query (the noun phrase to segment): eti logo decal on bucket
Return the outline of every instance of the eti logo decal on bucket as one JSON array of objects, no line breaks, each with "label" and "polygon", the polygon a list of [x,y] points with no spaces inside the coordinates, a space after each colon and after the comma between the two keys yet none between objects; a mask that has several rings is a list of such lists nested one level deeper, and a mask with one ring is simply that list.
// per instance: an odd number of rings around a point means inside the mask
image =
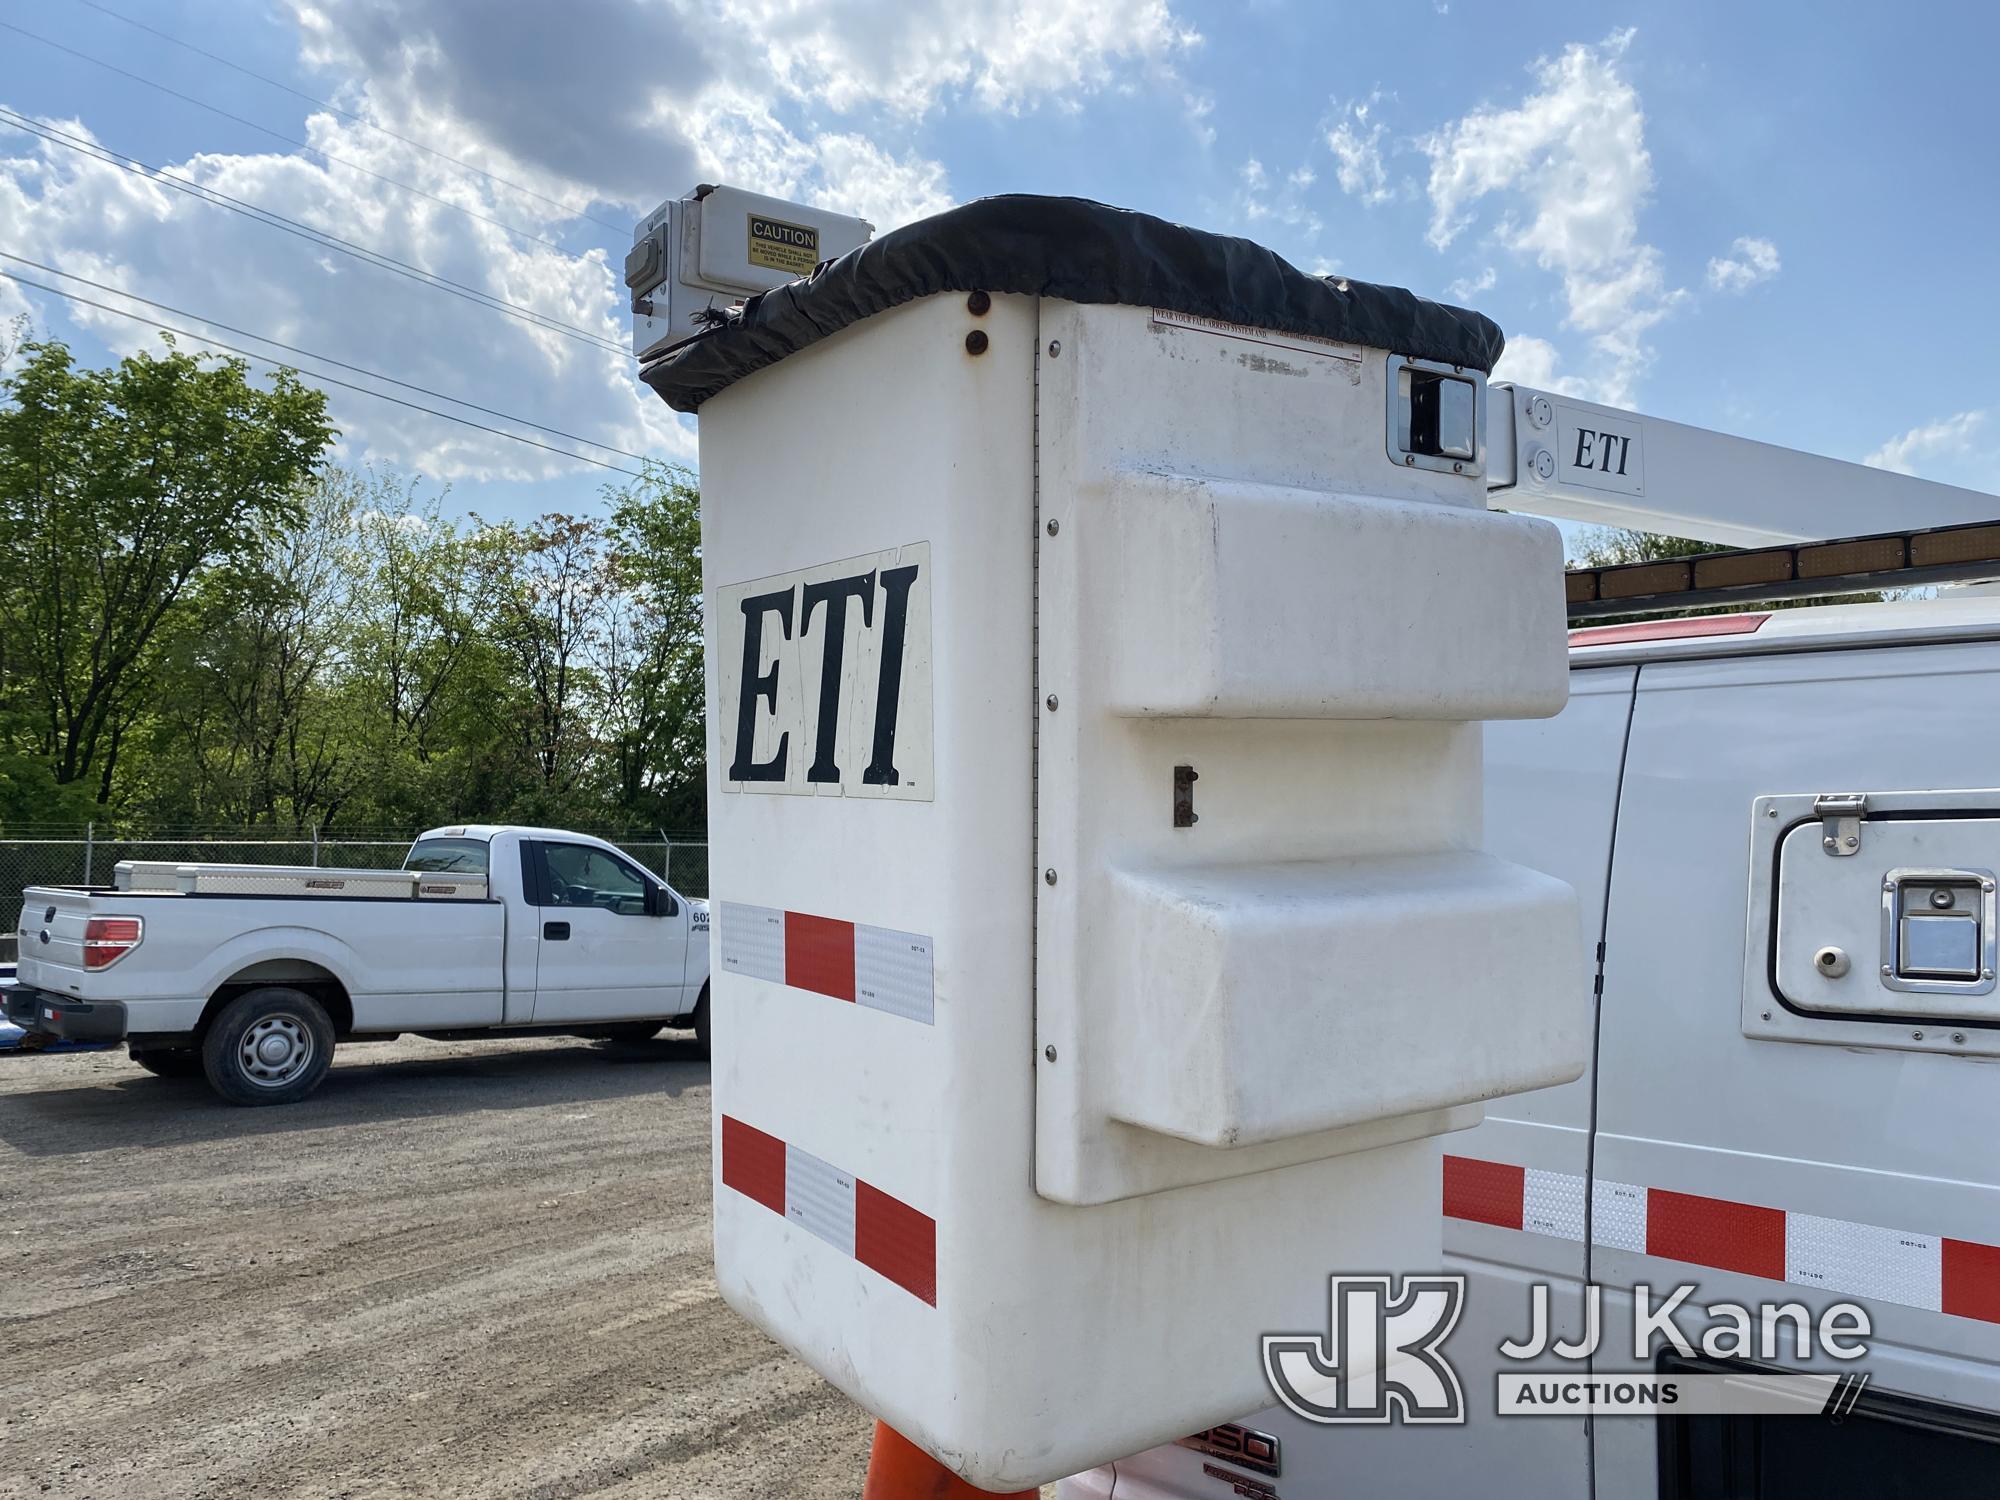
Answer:
[{"label": "eti logo decal on bucket", "polygon": [[1329,1279],[1329,1333],[1266,1335],[1262,1341],[1265,1375],[1280,1402],[1297,1416],[1318,1424],[1463,1424],[1466,1406],[1458,1376],[1439,1349],[1463,1312],[1466,1283],[1464,1276],[1405,1276],[1399,1282],[1389,1276],[1335,1276]]},{"label": "eti logo decal on bucket", "polygon": [[932,800],[933,733],[930,547],[921,543],[716,589],[713,606],[713,662],[719,681],[716,701],[724,791]]}]

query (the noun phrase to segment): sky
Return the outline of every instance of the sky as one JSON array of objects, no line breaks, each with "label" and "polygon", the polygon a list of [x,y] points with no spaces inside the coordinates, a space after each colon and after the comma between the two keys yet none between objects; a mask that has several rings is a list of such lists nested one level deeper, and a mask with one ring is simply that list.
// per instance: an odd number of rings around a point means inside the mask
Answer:
[{"label": "sky", "polygon": [[[1987,110],[2000,9],[1794,4],[1195,3],[1188,0],[132,0],[0,0],[0,256],[1,271],[457,416],[458,422],[329,385],[342,457],[420,476],[456,509],[498,519],[587,510],[638,456],[693,462],[695,429],[635,382],[619,269],[637,217],[702,181],[722,182],[868,216],[880,231],[992,192],[1074,193],[1263,242],[1305,270],[1401,285],[1487,312],[1510,339],[1498,375],[1691,423],[1987,490],[2000,490],[2000,195]],[[21,314],[95,363],[157,342],[153,327],[3,279],[0,322]],[[504,427],[545,449],[465,426]]]}]

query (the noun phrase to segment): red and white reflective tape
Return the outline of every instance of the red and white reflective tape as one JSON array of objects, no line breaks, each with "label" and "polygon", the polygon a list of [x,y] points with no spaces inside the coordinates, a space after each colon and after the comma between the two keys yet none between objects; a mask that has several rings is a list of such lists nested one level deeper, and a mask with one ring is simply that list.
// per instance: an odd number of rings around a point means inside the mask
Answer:
[{"label": "red and white reflective tape", "polygon": [[725,902],[717,910],[720,961],[723,970],[813,992],[926,1024],[934,1024],[934,972],[931,940],[927,936],[803,913]]},{"label": "red and white reflective tape", "polygon": [[[1591,1188],[1591,1237],[1599,1245],[1880,1301],[2000,1323],[2000,1247],[1600,1179]],[[1449,1155],[1444,1156],[1443,1209],[1448,1217],[1581,1242],[1584,1232],[1584,1177]]]},{"label": "red and white reflective tape", "polygon": [[722,1118],[721,1174],[724,1185],[776,1212],[931,1305],[936,1306],[936,1223],[931,1217],[793,1145],[724,1114]]}]

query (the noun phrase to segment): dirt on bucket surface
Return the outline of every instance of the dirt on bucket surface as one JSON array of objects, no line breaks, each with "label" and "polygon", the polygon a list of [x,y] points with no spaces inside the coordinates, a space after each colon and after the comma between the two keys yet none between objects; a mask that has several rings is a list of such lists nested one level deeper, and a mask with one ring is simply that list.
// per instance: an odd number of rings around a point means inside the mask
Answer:
[{"label": "dirt on bucket surface", "polygon": [[156,1079],[116,1051],[0,1060],[0,1496],[231,1500],[265,1497],[857,1497],[872,1424],[854,1405],[720,1302],[709,1256],[709,1067],[671,1033],[636,1047],[558,1038],[476,1043],[402,1041],[343,1047],[323,1087],[303,1105],[249,1110],[223,1104],[201,1080]]}]

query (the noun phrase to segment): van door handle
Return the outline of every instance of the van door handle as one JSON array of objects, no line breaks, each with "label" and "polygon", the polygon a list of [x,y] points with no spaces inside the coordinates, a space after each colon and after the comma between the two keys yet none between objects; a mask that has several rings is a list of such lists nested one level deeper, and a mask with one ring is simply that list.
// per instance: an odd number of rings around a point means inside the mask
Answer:
[{"label": "van door handle", "polygon": [[543,926],[542,935],[545,940],[556,941],[567,941],[571,935],[570,923],[566,921],[546,921]]}]

